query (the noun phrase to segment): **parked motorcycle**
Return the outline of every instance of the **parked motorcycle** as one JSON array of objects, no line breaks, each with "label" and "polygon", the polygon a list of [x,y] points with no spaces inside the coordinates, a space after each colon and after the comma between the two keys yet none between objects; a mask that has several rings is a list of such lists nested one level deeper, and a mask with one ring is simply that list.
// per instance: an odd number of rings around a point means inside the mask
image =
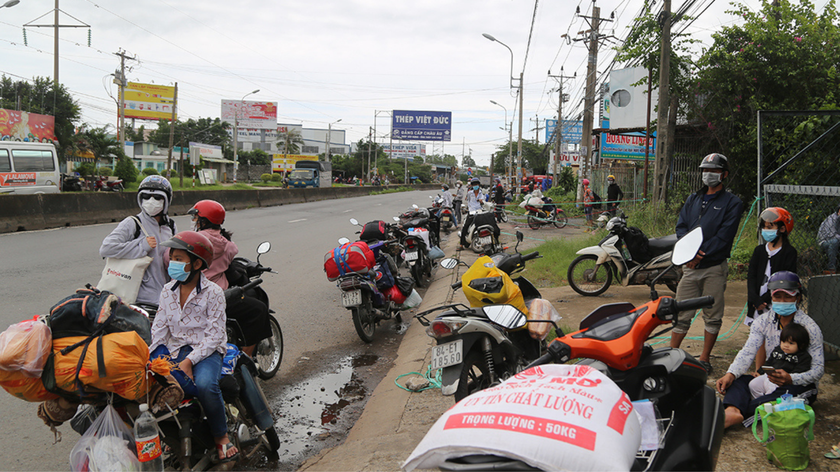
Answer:
[{"label": "parked motorcycle", "polygon": [[[673,271],[667,270],[670,266],[671,252],[677,240],[676,234],[658,238],[648,239],[639,228],[628,227],[626,215],[622,214],[609,220],[605,228],[610,233],[596,246],[588,247],[577,251],[578,256],[570,265],[567,271],[568,282],[574,291],[585,296],[597,296],[605,292],[611,285],[614,275],[623,286],[634,285],[646,285],[655,279],[660,280],[674,293],[682,276],[682,267],[676,267]],[[664,272],[661,278],[657,277]]]},{"label": "parked motorcycle", "polygon": [[469,227],[462,228],[462,231],[467,231],[466,240],[471,250],[476,253],[481,253],[489,255],[494,254],[502,250],[498,237],[500,233],[495,218],[492,208],[485,204],[482,210],[475,212],[471,212],[473,218]]},{"label": "parked motorcycle", "polygon": [[69,174],[65,174],[61,173],[61,183],[62,181],[61,190],[64,191],[82,191],[82,185],[80,177],[77,175]]},{"label": "parked motorcycle", "polygon": [[527,211],[527,222],[530,229],[537,230],[542,226],[549,225],[553,225],[558,228],[562,228],[567,225],[568,219],[563,209],[553,204],[553,202],[551,198],[530,194],[532,195],[526,195],[521,206]]},{"label": "parked motorcycle", "polygon": [[[631,401],[648,400],[654,403],[660,429],[660,448],[652,451],[638,451],[633,470],[714,470],[722,441],[724,425],[724,408],[712,388],[706,385],[707,373],[699,362],[683,350],[667,347],[655,349],[643,342],[660,334],[651,334],[659,326],[675,322],[679,312],[711,306],[715,300],[709,296],[678,301],[668,297],[658,297],[651,283],[651,301],[637,308],[627,302],[602,305],[581,322],[579,331],[558,337],[550,345],[547,353],[526,367],[530,368],[552,362],[563,363],[575,358],[583,358],[577,363],[590,366],[602,372],[629,396]],[[523,460],[492,455],[477,455],[467,451],[463,456],[450,458],[440,467],[445,470],[534,470]],[[673,251],[672,262],[675,267],[693,259],[702,242],[702,230],[698,227],[679,241]],[[511,307],[485,307],[485,313],[495,322],[510,330],[528,323],[523,314],[511,314]],[[561,463],[555,469],[567,469]]]},{"label": "parked motorcycle", "polygon": [[452,207],[448,206],[443,206],[443,200],[438,194],[437,198],[429,196],[434,199],[433,206],[435,209],[440,211],[439,220],[441,229],[447,232],[448,235],[455,226],[454,221],[454,212]]},{"label": "parked motorcycle", "polygon": [[[450,304],[428,310],[415,316],[427,329],[427,334],[436,339],[437,345],[433,348],[431,369],[442,369],[442,381],[441,392],[445,395],[454,395],[456,402],[477,391],[490,387],[522,370],[527,363],[537,358],[541,353],[541,342],[532,338],[527,329],[507,330],[486,315],[488,309],[511,302],[521,291],[522,301],[526,303],[541,297],[540,292],[526,279],[520,276],[509,280],[519,288],[513,291],[511,287],[502,287],[504,277],[472,279],[467,282],[469,287],[487,295],[488,300],[503,293],[516,295],[510,299],[493,300],[494,304],[468,307],[462,304]],[[525,268],[525,262],[540,257],[538,252],[523,255],[517,252],[513,254],[497,254],[491,257],[496,269],[513,276]],[[452,258],[442,260],[441,266],[450,270],[464,263]],[[440,311],[444,311],[431,322],[427,316]],[[462,280],[452,285],[455,290],[462,289]],[[485,264],[487,259],[481,257],[475,264]],[[521,242],[523,233],[517,232],[517,239]]]},{"label": "parked motorcycle", "polygon": [[110,181],[107,176],[99,176],[94,182],[94,190],[99,191],[109,191],[120,192],[124,190],[123,180],[121,179]]}]

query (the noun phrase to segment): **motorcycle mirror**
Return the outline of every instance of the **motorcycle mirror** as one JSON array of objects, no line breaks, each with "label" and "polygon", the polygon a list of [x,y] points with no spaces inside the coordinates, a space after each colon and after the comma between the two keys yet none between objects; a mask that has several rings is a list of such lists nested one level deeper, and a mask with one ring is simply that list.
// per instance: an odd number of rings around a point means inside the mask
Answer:
[{"label": "motorcycle mirror", "polygon": [[340,238],[338,241],[339,244],[342,245],[349,243],[351,241],[347,238]]},{"label": "motorcycle mirror", "polygon": [[513,306],[509,305],[491,305],[483,308],[485,314],[492,322],[501,326],[507,329],[516,329],[525,326],[527,320],[525,315]]},{"label": "motorcycle mirror", "polygon": [[350,218],[350,220],[349,220],[352,225],[356,225],[358,226],[360,225],[358,221],[354,218]]},{"label": "motorcycle mirror", "polygon": [[398,222],[401,220],[397,217],[395,216],[391,218],[394,220],[392,221]]},{"label": "motorcycle mirror", "polygon": [[261,243],[260,243],[257,249],[257,253],[261,255],[266,253],[270,251],[271,246],[270,242],[266,241],[265,241]]},{"label": "motorcycle mirror", "polygon": [[441,260],[440,265],[440,266],[446,269],[453,269],[458,265],[459,261],[458,259],[452,258],[448,258]]},{"label": "motorcycle mirror", "polygon": [[674,265],[682,265],[692,260],[697,254],[703,242],[703,235],[702,228],[698,226],[678,240],[673,248],[671,260]]},{"label": "motorcycle mirror", "polygon": [[516,234],[516,238],[518,242],[522,242],[524,239],[524,235],[521,231],[517,231]]}]

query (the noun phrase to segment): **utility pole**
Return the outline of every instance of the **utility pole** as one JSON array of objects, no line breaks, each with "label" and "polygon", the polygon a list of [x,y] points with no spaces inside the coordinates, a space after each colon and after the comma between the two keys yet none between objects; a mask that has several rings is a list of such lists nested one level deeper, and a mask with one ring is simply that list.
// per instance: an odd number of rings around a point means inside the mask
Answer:
[{"label": "utility pole", "polygon": [[533,122],[534,120],[536,125],[533,131],[536,131],[536,135],[535,142],[538,147],[539,145],[539,133],[542,128],[540,127],[540,123],[538,114],[537,114],[535,119],[531,119]]},{"label": "utility pole", "polygon": [[127,85],[127,81],[125,73],[125,63],[126,59],[131,60],[136,60],[136,57],[128,57],[121,48],[118,53],[113,53],[120,58],[120,69],[115,74],[115,82],[117,82],[120,88],[119,103],[118,128],[118,140],[121,141],[123,151],[125,147],[125,88]]},{"label": "utility pole", "polygon": [[519,86],[518,90],[519,94],[519,118],[518,141],[517,171],[517,177],[515,180],[519,183],[521,182],[522,174],[522,143],[523,121],[523,105],[524,101],[523,97],[524,93],[523,72],[521,72],[519,79]]},{"label": "utility pole", "polygon": [[[53,13],[54,15],[54,23],[51,25],[33,24],[34,21],[37,21],[49,14],[49,12],[23,25],[24,29],[24,42],[25,40],[25,29],[27,26],[32,27],[49,27],[54,29],[54,83],[57,87],[59,84],[59,28],[90,28],[90,25],[84,23],[71,15],[64,13],[68,16],[80,24],[71,24],[61,25],[59,21],[59,14],[61,11],[59,8],[59,0],[55,0]],[[90,46],[90,35],[88,41],[88,46]]]},{"label": "utility pole", "polygon": [[172,115],[170,121],[170,126],[169,147],[167,165],[167,178],[171,178],[172,154],[174,142],[174,133],[176,113],[177,101],[177,91],[178,89],[176,81],[175,86],[172,110]]},{"label": "utility pole", "polygon": [[559,76],[553,75],[548,70],[548,76],[557,80],[559,85],[558,92],[558,116],[554,134],[555,144],[555,158],[553,166],[553,186],[557,186],[559,185],[557,173],[558,167],[558,162],[560,158],[562,150],[562,127],[563,123],[562,114],[562,106],[563,102],[568,100],[568,98],[563,92],[563,83],[564,79],[571,79],[576,77],[576,71],[573,76],[565,76],[563,73],[564,71],[561,65],[561,72]]},{"label": "utility pole", "polygon": [[670,60],[671,50],[670,44],[671,28],[671,0],[664,0],[663,10],[660,21],[662,28],[661,39],[659,91],[657,117],[656,145],[655,152],[653,193],[652,200],[658,202],[664,199],[664,177],[667,167],[665,163],[669,105]]}]

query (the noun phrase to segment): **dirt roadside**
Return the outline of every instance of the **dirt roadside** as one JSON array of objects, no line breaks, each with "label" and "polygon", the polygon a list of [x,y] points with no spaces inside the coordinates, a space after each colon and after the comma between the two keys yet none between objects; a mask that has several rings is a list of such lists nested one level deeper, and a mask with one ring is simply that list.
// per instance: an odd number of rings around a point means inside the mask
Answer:
[{"label": "dirt roadside", "polygon": [[[455,402],[451,397],[443,397],[437,389],[416,393],[407,392],[393,383],[399,375],[411,372],[425,372],[430,361],[430,350],[434,343],[418,322],[413,320],[405,335],[393,367],[373,392],[362,414],[341,445],[326,450],[304,462],[299,471],[366,471],[397,470],[436,420]],[[823,470],[840,471],[840,460],[830,460],[822,457],[840,438],[840,386],[837,375],[840,371],[840,362],[830,361],[820,385],[820,399],[813,407],[816,415],[815,440],[810,444],[811,462],[807,470]],[[562,325],[576,327],[582,318],[602,304],[626,301],[638,305],[649,301],[647,287],[612,287],[600,297],[582,297],[567,287],[540,288],[543,297],[551,301],[563,318]],[[728,285],[726,292],[726,308],[721,336],[713,352],[712,363],[715,370],[709,379],[709,386],[724,373],[747,338],[749,331],[738,319],[746,302],[746,282],[733,282]],[[733,427],[725,432],[717,467],[719,471],[776,470],[766,459],[765,450],[747,428]],[[449,285],[457,280],[456,274],[439,268],[435,274],[436,280],[427,291],[419,311],[437,306],[452,297],[465,302],[462,292],[452,293]],[[583,233],[579,227],[534,231],[523,228],[526,238],[552,239],[573,237]],[[696,357],[702,348],[702,341],[690,339],[703,336],[703,322],[694,323],[682,347]],[[443,249],[448,254],[454,254],[457,238],[451,238]],[[511,243],[514,227],[503,224],[504,239]],[[458,255],[470,264],[476,256],[466,250]],[[540,240],[526,239],[520,250],[538,245]],[[652,342],[667,343],[667,339]],[[659,294],[670,294],[666,289]]]}]

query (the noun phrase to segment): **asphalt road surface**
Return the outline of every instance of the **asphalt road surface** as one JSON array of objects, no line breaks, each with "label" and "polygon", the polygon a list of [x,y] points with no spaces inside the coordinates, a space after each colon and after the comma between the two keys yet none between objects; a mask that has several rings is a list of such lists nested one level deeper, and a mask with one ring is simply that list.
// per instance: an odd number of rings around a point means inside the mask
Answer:
[{"label": "asphalt road surface", "polygon": [[[389,220],[414,204],[428,206],[435,191],[416,191],[229,212],[224,226],[231,231],[242,256],[253,258],[258,244],[263,241],[271,242],[272,250],[261,258],[262,263],[273,268],[278,274],[265,273],[263,287],[267,292],[283,331],[285,343],[283,364],[278,375],[263,387],[270,398],[303,353],[321,352],[332,356],[356,349],[361,344],[348,311],[341,307],[336,287],[327,281],[323,269],[323,255],[335,246],[339,237],[355,238],[357,228],[348,223],[351,216],[363,222],[376,219]],[[45,314],[58,301],[88,283],[97,283],[104,262],[97,253],[101,241],[117,224],[99,225],[7,234],[0,234],[0,302],[0,329],[38,314]],[[79,437],[66,423],[58,429],[63,433],[63,441],[53,445],[53,435],[36,415],[37,404],[24,402],[0,390],[0,445],[0,470],[69,470],[69,452]],[[174,217],[180,231],[190,228],[188,217]],[[319,367],[318,359],[313,357],[313,371]]]}]

